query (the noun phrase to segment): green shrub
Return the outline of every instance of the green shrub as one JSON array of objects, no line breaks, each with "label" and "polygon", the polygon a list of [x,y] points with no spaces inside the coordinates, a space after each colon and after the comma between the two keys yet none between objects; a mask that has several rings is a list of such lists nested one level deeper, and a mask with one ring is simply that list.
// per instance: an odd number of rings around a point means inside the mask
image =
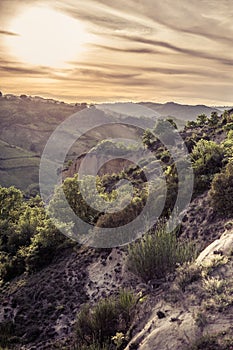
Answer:
[{"label": "green shrub", "polygon": [[136,300],[134,296],[131,292],[123,290],[117,297],[111,297],[107,299],[100,300],[92,309],[88,303],[82,308],[77,317],[75,328],[76,337],[78,345],[82,347],[89,346],[95,346],[92,344],[96,344],[96,349],[110,342],[112,337],[119,331],[126,332],[133,315],[133,309],[136,304]]},{"label": "green shrub", "polygon": [[193,167],[196,173],[199,174],[213,174],[217,172],[222,165],[222,161],[224,156],[224,151],[221,145],[216,144],[215,142],[202,139],[197,142],[197,143],[194,147],[191,156],[193,163]]},{"label": "green shrub", "polygon": [[196,194],[202,193],[209,188],[214,175],[216,173],[220,172],[222,167],[224,156],[224,148],[220,145],[219,145],[212,141],[209,141],[202,139],[197,142],[192,151],[191,156],[195,177],[194,186],[194,190]]},{"label": "green shrub", "polygon": [[228,131],[233,130],[233,122],[231,122],[227,123],[224,127],[224,130]]},{"label": "green shrub", "polygon": [[229,132],[228,130],[227,137],[222,143],[225,153],[225,154],[228,159],[228,160],[233,158],[233,130],[230,130]]},{"label": "green shrub", "polygon": [[174,271],[178,264],[182,264],[186,261],[191,261],[195,254],[195,250],[193,244],[189,243],[185,244],[178,241],[177,237],[175,232],[170,232],[166,229],[166,225],[164,223],[160,223],[156,230],[151,231],[144,236],[141,240],[132,244],[129,248],[128,265],[131,271],[140,276],[145,281],[156,278],[163,278],[169,273]]},{"label": "green shrub", "polygon": [[13,278],[22,274],[26,270],[32,273],[50,262],[57,250],[65,241],[65,236],[59,233],[48,217],[42,202],[39,196],[25,200],[21,191],[13,187],[7,188],[0,187],[0,199],[2,206],[0,210],[0,278],[4,284]]},{"label": "green shrub", "polygon": [[5,350],[7,345],[8,346],[13,343],[15,338],[14,337],[15,330],[14,329],[14,324],[10,321],[5,321],[1,323],[0,324],[0,350],[2,346]]},{"label": "green shrub", "polygon": [[226,167],[220,174],[216,174],[212,182],[211,188],[209,192],[211,203],[212,206],[217,213],[225,217],[232,217],[233,215],[233,163],[231,162],[232,163],[228,163]]}]

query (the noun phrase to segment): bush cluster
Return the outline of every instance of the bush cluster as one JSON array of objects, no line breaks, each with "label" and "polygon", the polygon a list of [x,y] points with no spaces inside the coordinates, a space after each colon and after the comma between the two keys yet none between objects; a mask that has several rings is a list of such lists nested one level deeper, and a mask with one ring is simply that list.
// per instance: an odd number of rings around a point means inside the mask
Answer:
[{"label": "bush cluster", "polygon": [[188,243],[186,244],[179,242],[177,237],[176,232],[170,232],[166,227],[165,223],[160,223],[155,230],[152,230],[148,233],[139,241],[132,244],[129,248],[128,265],[131,271],[138,275],[146,282],[152,279],[160,279],[165,277],[169,273],[173,272],[179,264],[181,264],[187,261],[191,261],[195,255],[195,249],[192,243]]},{"label": "bush cluster", "polygon": [[233,163],[231,162],[226,165],[226,166],[221,173],[215,175],[209,193],[211,203],[215,211],[220,215],[226,217],[233,217]]},{"label": "bush cluster", "polygon": [[2,206],[0,213],[0,281],[6,282],[19,275],[25,271],[32,272],[37,270],[48,264],[52,259],[58,247],[65,242],[65,237],[59,233],[47,216],[40,198],[36,197],[29,200],[25,200],[21,191],[13,187],[7,188],[0,187],[0,199]]},{"label": "bush cluster", "polygon": [[102,350],[106,343],[109,349],[113,338],[116,334],[118,332],[126,333],[132,320],[136,303],[136,298],[130,291],[122,290],[117,297],[110,297],[99,301],[96,305],[91,308],[89,304],[84,305],[84,306],[77,316],[75,327],[75,330],[77,345],[80,349],[91,348],[95,345],[96,347],[93,348]]}]

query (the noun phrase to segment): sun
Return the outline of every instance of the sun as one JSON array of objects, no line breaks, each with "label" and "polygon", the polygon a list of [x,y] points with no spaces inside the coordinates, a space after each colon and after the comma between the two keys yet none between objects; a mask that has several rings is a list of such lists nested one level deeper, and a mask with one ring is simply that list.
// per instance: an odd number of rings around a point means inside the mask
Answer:
[{"label": "sun", "polygon": [[60,67],[65,66],[68,62],[77,58],[84,49],[85,45],[89,40],[89,35],[85,28],[84,24],[75,19],[53,9],[46,7],[33,7],[26,9],[20,14],[12,19],[12,21],[9,25],[9,30],[17,34],[17,35],[7,37],[7,43],[10,54],[22,62],[34,65],[56,67]]}]

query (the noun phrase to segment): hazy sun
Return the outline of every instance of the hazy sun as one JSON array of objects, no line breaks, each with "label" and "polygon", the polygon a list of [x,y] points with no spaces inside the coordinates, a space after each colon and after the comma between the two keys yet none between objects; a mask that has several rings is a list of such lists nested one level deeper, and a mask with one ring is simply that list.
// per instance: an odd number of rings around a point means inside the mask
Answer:
[{"label": "hazy sun", "polygon": [[14,56],[23,62],[43,66],[57,67],[64,66],[67,62],[75,59],[83,51],[85,43],[89,40],[89,36],[82,23],[66,15],[52,9],[44,7],[34,7],[27,9],[13,19],[9,26],[9,30],[17,34],[17,36],[11,36],[7,37],[7,44],[12,55]]}]

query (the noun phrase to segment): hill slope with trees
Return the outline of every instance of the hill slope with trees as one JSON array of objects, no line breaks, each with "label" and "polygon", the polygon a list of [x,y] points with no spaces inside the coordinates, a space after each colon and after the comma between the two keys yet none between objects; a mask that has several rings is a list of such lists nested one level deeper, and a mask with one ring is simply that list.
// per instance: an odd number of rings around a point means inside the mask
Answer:
[{"label": "hill slope with trees", "polygon": [[[144,147],[149,149],[157,160],[142,159],[140,165],[131,165],[119,173],[107,174],[94,178],[97,183],[100,197],[111,202],[117,197],[116,186],[123,179],[130,181],[134,186],[133,198],[126,208],[124,204],[128,197],[127,189],[117,203],[117,211],[107,213],[93,209],[83,199],[77,176],[67,178],[56,190],[49,204],[50,214],[62,207],[61,193],[65,193],[68,202],[75,213],[95,227],[113,228],[121,226],[124,234],[124,226],[140,214],[148,198],[148,182],[145,176],[157,171],[159,161],[165,176],[167,191],[163,210],[158,221],[131,244],[111,249],[90,248],[80,244],[61,234],[48,215],[40,197],[35,194],[31,196],[12,186],[0,188],[1,211],[0,222],[0,348],[12,350],[52,349],[103,350],[128,349],[156,349],[229,350],[233,345],[232,321],[233,301],[233,278],[232,274],[233,254],[233,113],[226,112],[220,115],[214,112],[208,117],[202,114],[194,121],[188,121],[184,129],[180,134],[189,151],[194,175],[194,188],[191,202],[183,214],[181,221],[174,230],[168,230],[166,223],[176,204],[178,186],[177,161],[182,166],[182,158],[174,160],[168,148],[148,129],[141,135]],[[160,181],[150,188],[155,208],[161,203],[156,191]],[[166,136],[162,120],[155,125],[158,134]],[[69,224],[65,210],[62,225]],[[93,180],[88,178],[87,186]]]}]

